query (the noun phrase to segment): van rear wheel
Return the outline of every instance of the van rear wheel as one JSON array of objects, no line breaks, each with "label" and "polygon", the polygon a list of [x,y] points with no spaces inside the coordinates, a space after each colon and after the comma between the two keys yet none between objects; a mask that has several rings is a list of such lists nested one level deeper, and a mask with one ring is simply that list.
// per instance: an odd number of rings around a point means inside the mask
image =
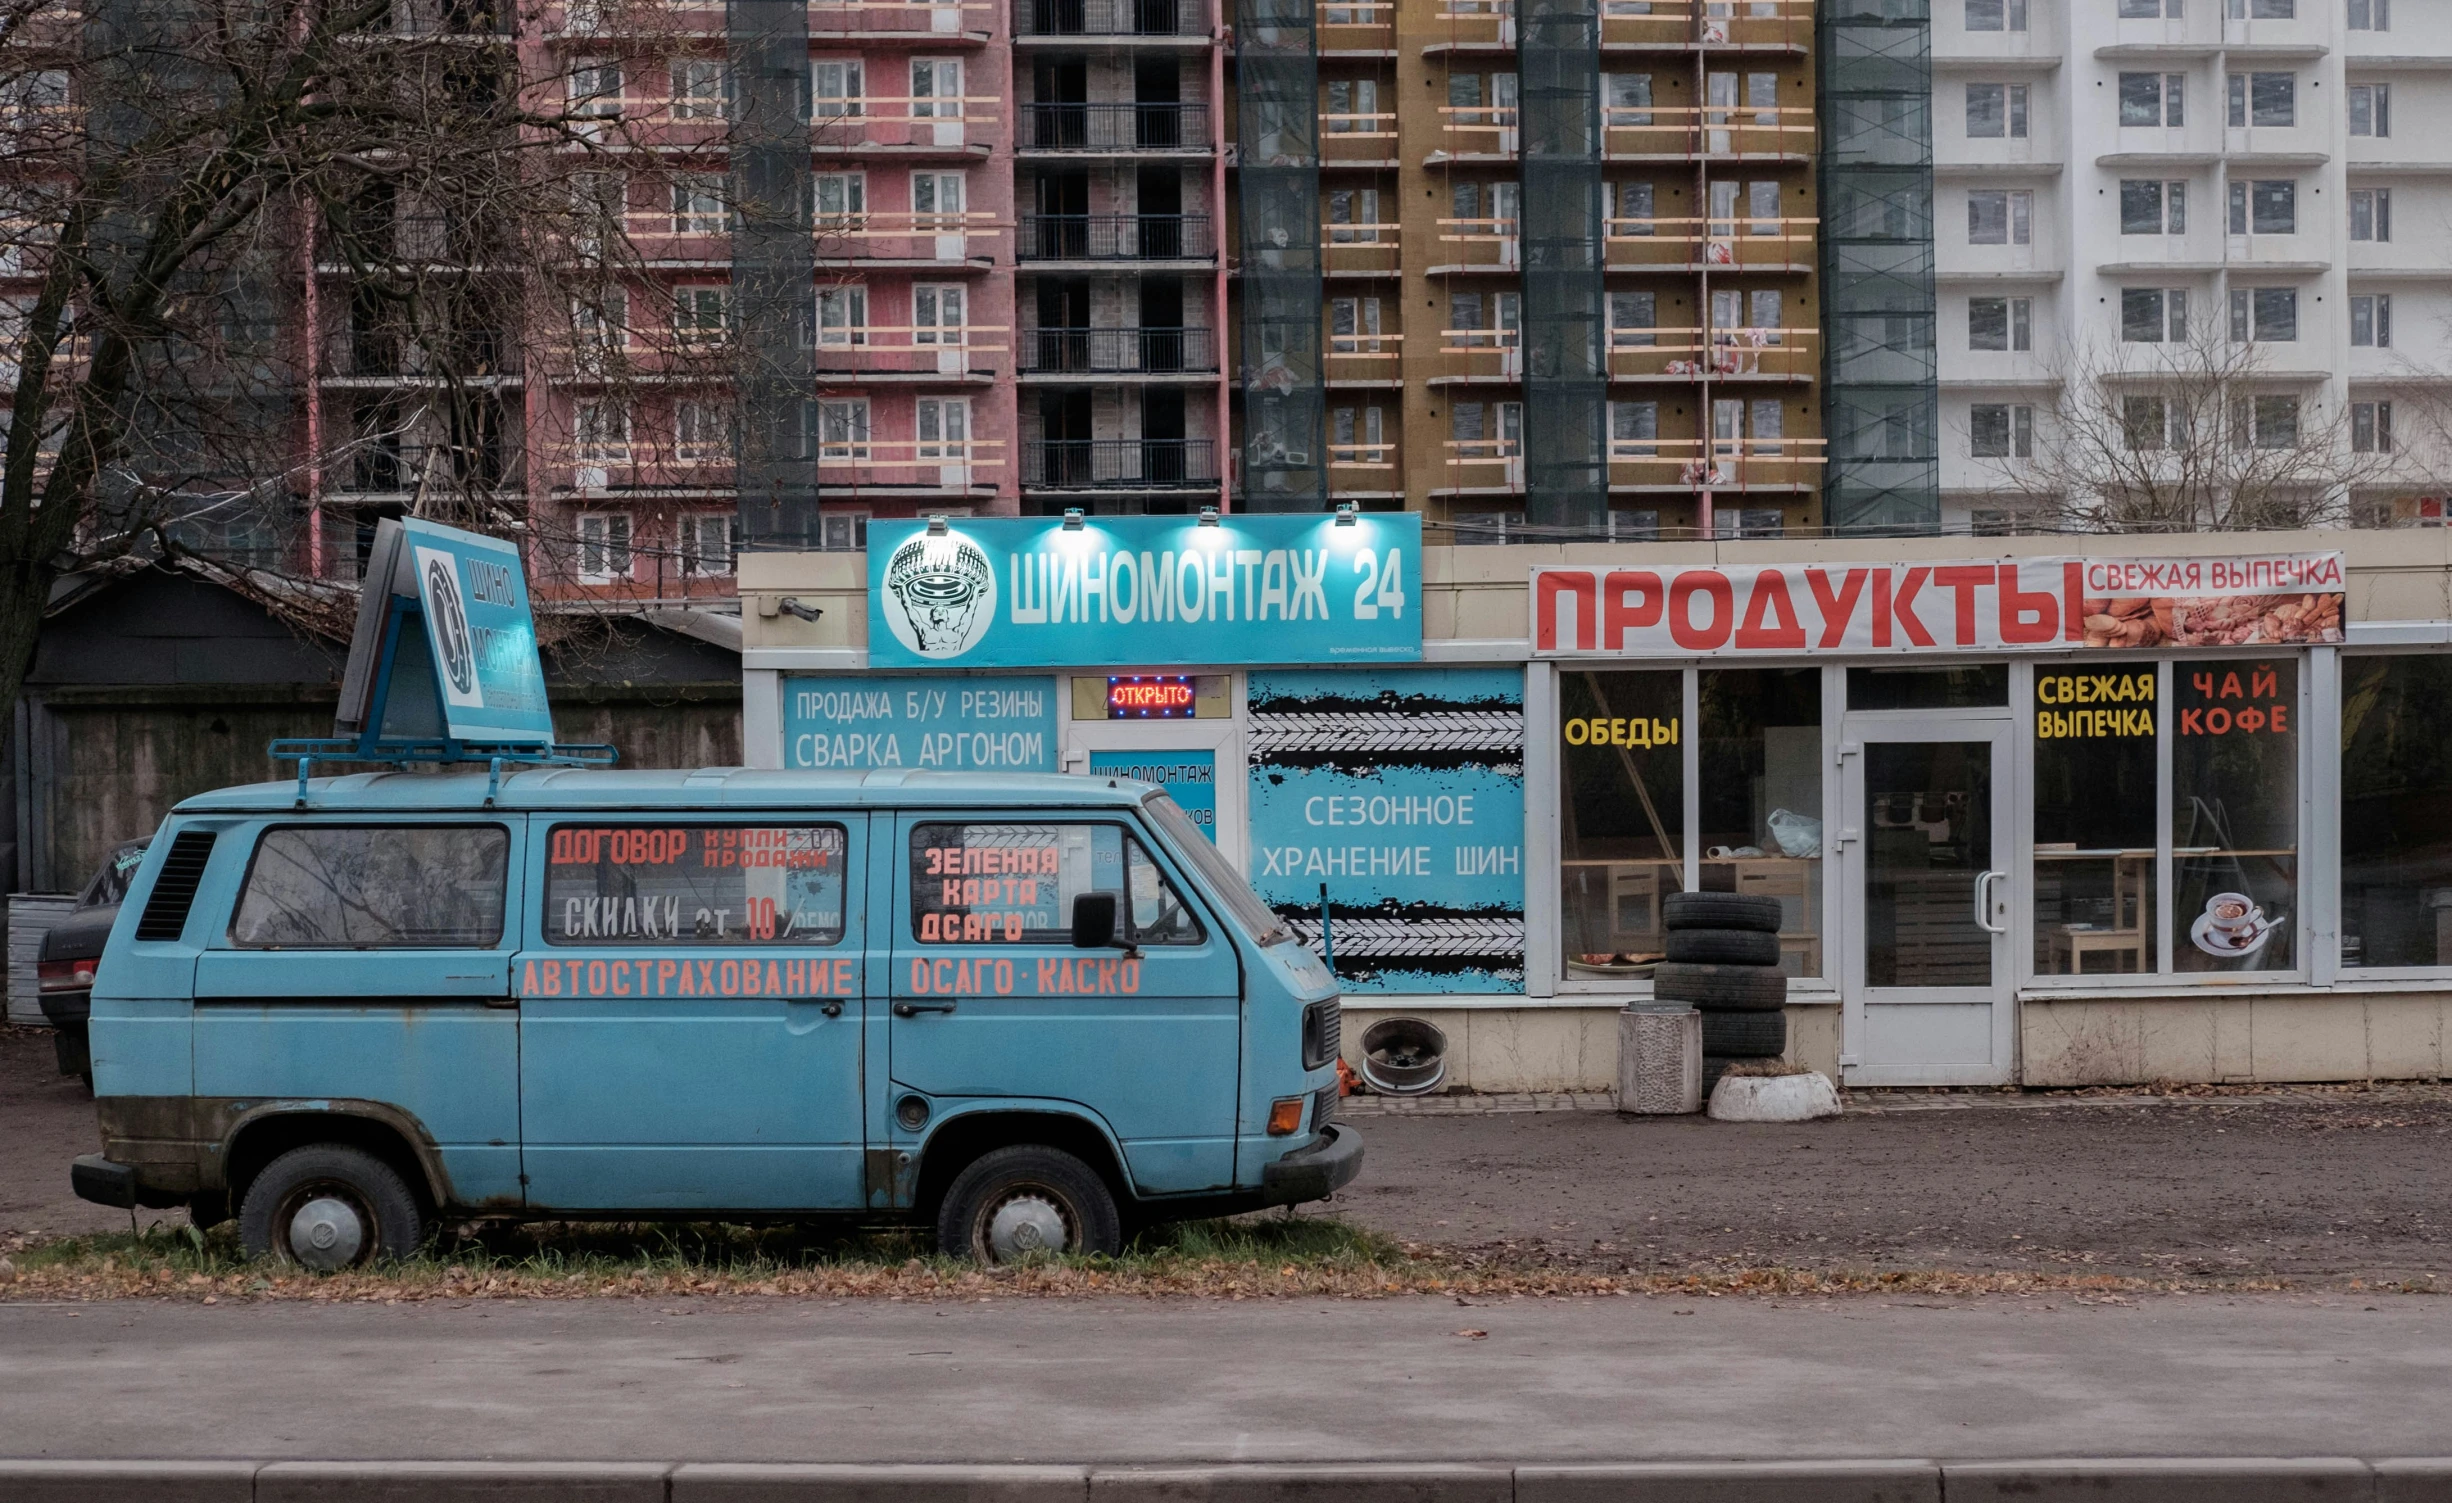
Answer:
[{"label": "van rear wheel", "polygon": [[942,1254],[989,1263],[1014,1263],[1036,1253],[1117,1254],[1122,1242],[1120,1219],[1114,1198],[1098,1174],[1075,1156],[1044,1145],[1018,1145],[992,1151],[967,1166],[948,1189],[940,1208],[936,1233]]},{"label": "van rear wheel", "polygon": [[243,1199],[239,1215],[240,1241],[249,1255],[320,1272],[331,1272],[406,1257],[423,1242],[425,1227],[416,1199],[397,1173],[372,1155],[346,1146],[321,1143],[283,1153],[257,1175]]}]

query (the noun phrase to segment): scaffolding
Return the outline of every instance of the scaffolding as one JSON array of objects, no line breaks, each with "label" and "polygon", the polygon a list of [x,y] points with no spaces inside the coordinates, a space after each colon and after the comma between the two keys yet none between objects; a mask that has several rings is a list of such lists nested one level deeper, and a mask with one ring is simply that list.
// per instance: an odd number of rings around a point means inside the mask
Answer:
[{"label": "scaffolding", "polygon": [[1327,506],[1317,79],[1315,12],[1311,0],[1238,0],[1236,35],[1243,417],[1242,506],[1254,511],[1316,511]]},{"label": "scaffolding", "polygon": [[1828,350],[1824,394],[1830,462],[1825,478],[1824,517],[1832,532],[1873,534],[1930,533],[1940,525],[1929,0],[1830,0],[1817,30],[1824,133],[1821,163],[1823,318]]},{"label": "scaffolding", "polygon": [[1598,0],[1523,0],[1520,13],[1520,154],[1523,267],[1525,512],[1527,524],[1563,535],[1604,536],[1608,526],[1608,474],[1605,449],[1607,386],[1604,346],[1603,136],[1599,102],[1600,20]]},{"label": "scaffolding", "polygon": [[732,210],[731,282],[735,315],[736,469],[738,531],[743,546],[820,547],[813,321],[816,273],[809,96],[809,33],[807,0],[727,0],[727,51],[735,92],[730,147]]}]

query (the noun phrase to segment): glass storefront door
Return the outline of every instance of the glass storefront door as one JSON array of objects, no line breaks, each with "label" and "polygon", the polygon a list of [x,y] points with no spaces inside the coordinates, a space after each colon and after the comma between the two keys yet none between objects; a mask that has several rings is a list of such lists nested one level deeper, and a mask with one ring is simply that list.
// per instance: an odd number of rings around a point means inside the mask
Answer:
[{"label": "glass storefront door", "polygon": [[1845,813],[1840,836],[1847,938],[1843,988],[1846,1081],[1858,1085],[1988,1085],[2011,1079],[2015,1064],[2012,926],[2010,722],[1999,717],[1935,716],[1850,718],[1840,753],[1845,775]]}]

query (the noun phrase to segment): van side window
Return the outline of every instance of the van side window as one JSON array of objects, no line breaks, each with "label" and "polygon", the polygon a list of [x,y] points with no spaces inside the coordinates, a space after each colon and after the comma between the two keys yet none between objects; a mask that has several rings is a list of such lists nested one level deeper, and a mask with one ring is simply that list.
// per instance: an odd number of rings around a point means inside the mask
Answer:
[{"label": "van side window", "polygon": [[238,947],[275,949],[490,948],[502,937],[509,837],[503,826],[296,825],[268,828],[257,844],[228,934]]},{"label": "van side window", "polygon": [[635,824],[559,824],[548,834],[543,935],[559,945],[738,944],[832,945],[843,939],[847,829],[841,825],[670,826]]},{"label": "van side window", "polygon": [[911,872],[914,938],[923,943],[1070,944],[1073,898],[1092,891],[1117,894],[1121,936],[1138,945],[1193,945],[1203,941],[1201,925],[1144,849],[1120,826],[1105,823],[959,824],[916,825],[912,835]]}]

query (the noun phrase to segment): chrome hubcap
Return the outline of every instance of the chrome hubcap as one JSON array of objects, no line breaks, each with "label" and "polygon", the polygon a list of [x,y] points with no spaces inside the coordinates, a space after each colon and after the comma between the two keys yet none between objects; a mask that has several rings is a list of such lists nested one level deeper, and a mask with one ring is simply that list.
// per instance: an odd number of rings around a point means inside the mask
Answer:
[{"label": "chrome hubcap", "polygon": [[1066,1250],[1069,1238],[1064,1216],[1054,1201],[1039,1193],[1023,1191],[998,1204],[989,1220],[985,1241],[992,1262],[1014,1261],[1033,1253],[1059,1253]]},{"label": "chrome hubcap", "polygon": [[366,1244],[366,1228],[359,1210],[348,1201],[329,1195],[316,1197],[299,1208],[290,1221],[288,1242],[292,1257],[303,1266],[318,1271],[332,1271],[352,1265]]}]

